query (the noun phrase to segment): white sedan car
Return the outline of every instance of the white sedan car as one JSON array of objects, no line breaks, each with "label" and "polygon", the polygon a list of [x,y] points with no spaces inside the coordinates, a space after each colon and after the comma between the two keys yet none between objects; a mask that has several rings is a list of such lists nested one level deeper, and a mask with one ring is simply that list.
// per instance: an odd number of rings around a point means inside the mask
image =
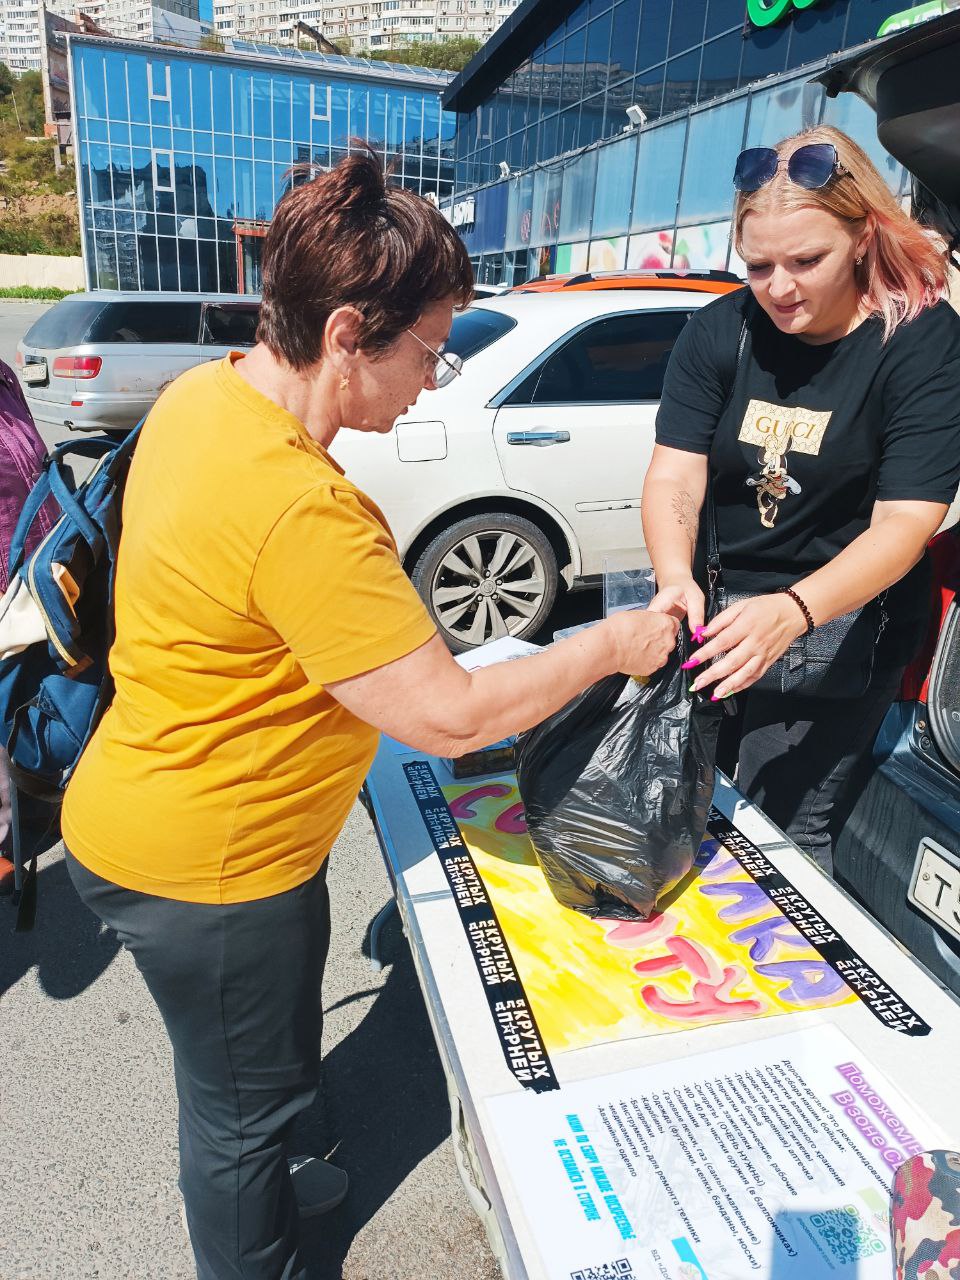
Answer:
[{"label": "white sedan car", "polygon": [[332,451],[351,479],[377,502],[389,521],[406,568],[450,648],[457,653],[500,636],[526,637],[538,631],[552,608],[561,579],[569,590],[597,580],[608,557],[620,568],[647,566],[639,509],[643,480],[654,445],[654,424],[666,364],[676,338],[694,310],[739,284],[734,277],[719,273],[662,274],[558,278],[475,304],[455,318],[446,350],[462,356],[463,372],[449,385],[423,394],[387,437],[342,431]]}]

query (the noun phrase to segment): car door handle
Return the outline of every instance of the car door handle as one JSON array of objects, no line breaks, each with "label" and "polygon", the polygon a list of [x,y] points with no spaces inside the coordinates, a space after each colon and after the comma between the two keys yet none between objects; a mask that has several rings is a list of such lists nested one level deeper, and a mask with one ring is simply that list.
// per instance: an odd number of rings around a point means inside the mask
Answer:
[{"label": "car door handle", "polygon": [[508,445],[527,446],[543,446],[566,443],[570,442],[570,433],[566,431],[530,431],[526,432],[508,432],[506,437]]}]

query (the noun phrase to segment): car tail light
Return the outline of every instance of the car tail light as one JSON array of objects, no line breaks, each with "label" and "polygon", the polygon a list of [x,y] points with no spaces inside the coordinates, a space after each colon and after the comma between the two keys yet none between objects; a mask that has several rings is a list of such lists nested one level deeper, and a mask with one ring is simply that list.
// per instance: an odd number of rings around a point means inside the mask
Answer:
[{"label": "car tail light", "polygon": [[102,358],[94,356],[61,356],[54,359],[53,370],[54,376],[69,377],[81,379],[88,379],[96,377],[100,372],[102,365]]},{"label": "car tail light", "polygon": [[927,702],[931,666],[947,616],[955,599],[960,593],[960,529],[955,525],[936,535],[928,545],[928,552],[932,569],[932,591],[930,601],[928,629],[922,646],[904,672],[899,695],[901,700]]},{"label": "car tail light", "polygon": [[22,367],[24,363],[23,353],[18,349],[15,356],[15,361],[16,365]]}]

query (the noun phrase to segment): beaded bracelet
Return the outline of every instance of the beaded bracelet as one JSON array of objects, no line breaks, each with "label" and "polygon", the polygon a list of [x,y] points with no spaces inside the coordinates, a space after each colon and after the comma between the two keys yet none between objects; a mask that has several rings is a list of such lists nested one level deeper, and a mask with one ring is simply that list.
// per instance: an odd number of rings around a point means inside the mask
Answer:
[{"label": "beaded bracelet", "polygon": [[806,623],[806,633],[808,633],[816,627],[811,613],[806,604],[798,594],[791,587],[780,587],[779,592],[784,594],[791,598],[797,605],[802,613]]}]

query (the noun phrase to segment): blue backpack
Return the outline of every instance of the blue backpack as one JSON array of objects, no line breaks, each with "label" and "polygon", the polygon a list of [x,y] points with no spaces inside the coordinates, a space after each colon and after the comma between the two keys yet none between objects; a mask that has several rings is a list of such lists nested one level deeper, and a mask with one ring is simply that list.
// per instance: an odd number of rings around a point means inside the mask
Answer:
[{"label": "blue backpack", "polygon": [[[105,436],[64,442],[48,457],[19,517],[9,553],[9,586],[0,604],[0,741],[5,743],[10,762],[17,931],[32,928],[36,910],[36,862],[39,849],[59,837],[59,807],[66,786],[114,691],[107,660],[114,636],[113,589],[120,536],[123,492],[140,425],[120,442]],[[28,536],[42,506],[51,496],[61,512],[51,531],[28,557],[24,554]],[[63,461],[70,455],[93,460],[92,470],[77,484]],[[26,808],[47,815],[42,822],[24,822]]]}]

